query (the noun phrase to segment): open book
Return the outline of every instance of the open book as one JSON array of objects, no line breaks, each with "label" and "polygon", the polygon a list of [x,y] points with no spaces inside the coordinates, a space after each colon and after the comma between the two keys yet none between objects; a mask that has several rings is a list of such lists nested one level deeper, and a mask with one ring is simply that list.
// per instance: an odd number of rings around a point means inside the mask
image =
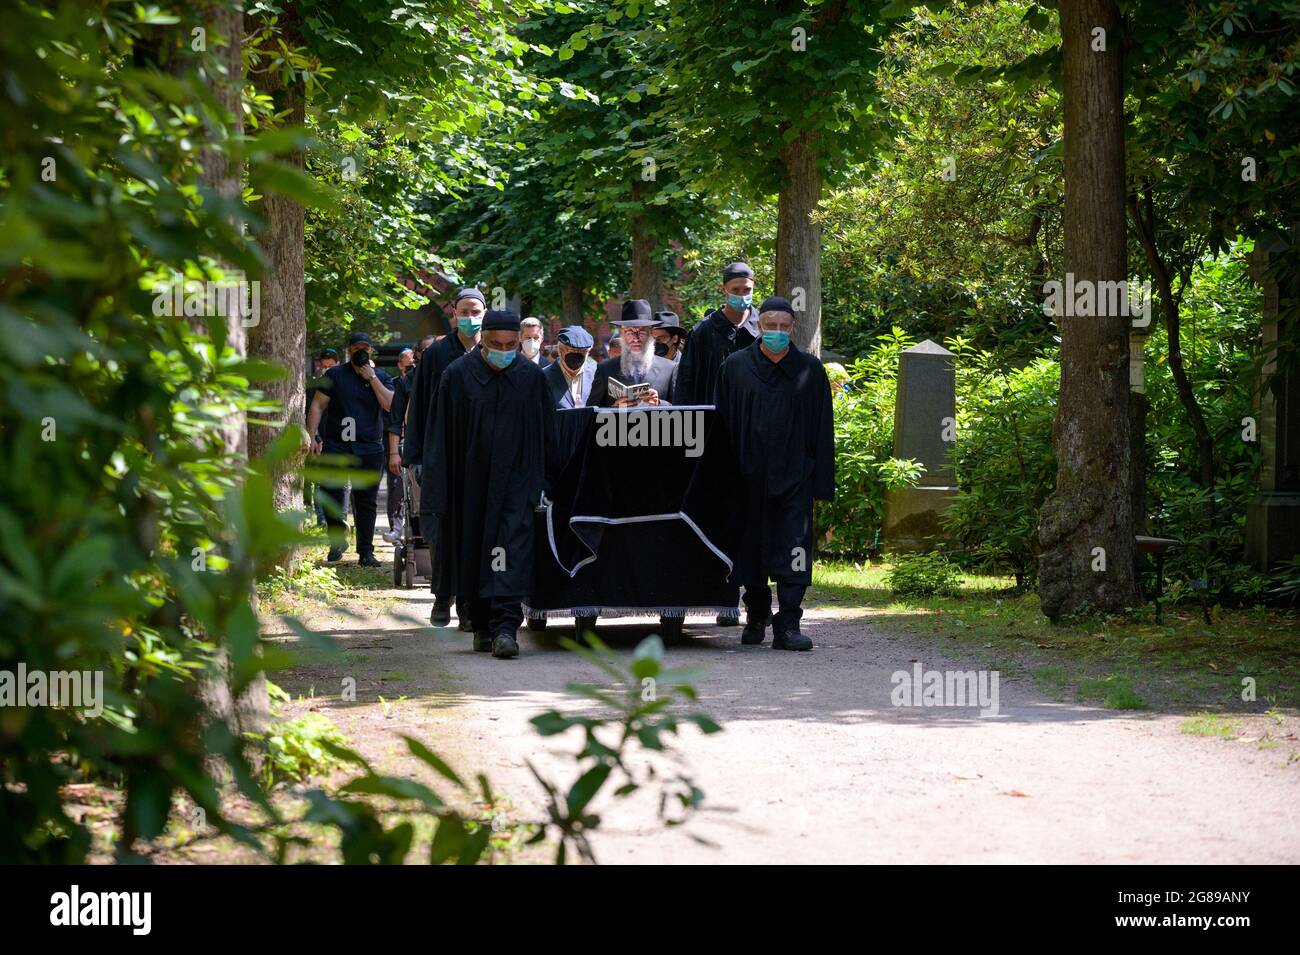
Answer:
[{"label": "open book", "polygon": [[607,391],[611,399],[617,401],[621,398],[627,398],[637,405],[644,404],[651,386],[648,382],[633,384],[625,384],[618,380],[611,377],[608,381]]}]

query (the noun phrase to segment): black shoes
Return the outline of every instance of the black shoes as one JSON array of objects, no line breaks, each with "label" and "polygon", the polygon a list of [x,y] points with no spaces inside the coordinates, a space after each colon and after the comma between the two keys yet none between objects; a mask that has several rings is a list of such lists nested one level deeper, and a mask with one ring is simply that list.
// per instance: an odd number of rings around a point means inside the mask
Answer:
[{"label": "black shoes", "polygon": [[331,548],[328,553],[326,560],[329,563],[334,563],[340,561],[343,555],[343,551],[339,549]]},{"label": "black shoes", "polygon": [[493,657],[500,659],[510,659],[518,656],[519,652],[518,644],[514,635],[503,632],[498,634],[492,639],[491,650]]},{"label": "black shoes", "polygon": [[765,641],[767,625],[771,616],[765,616],[760,619],[746,611],[746,624],[742,633],[741,641],[743,645],[760,645]]},{"label": "black shoes", "polygon": [[473,649],[477,652],[492,652],[494,642],[487,630],[473,631]]},{"label": "black shoes", "polygon": [[463,632],[467,633],[474,632],[472,621],[467,617],[462,617],[458,619],[457,628],[459,632]]},{"label": "black shoes", "polygon": [[377,559],[373,553],[369,553],[360,557],[358,561],[358,566],[371,567],[380,567],[384,565]]},{"label": "black shoes", "polygon": [[677,646],[685,643],[684,626],[684,618],[674,617],[660,617],[660,632],[664,644],[668,646]]},{"label": "black shoes", "polygon": [[797,622],[792,625],[781,626],[773,623],[773,649],[781,650],[802,651],[812,650],[813,646],[811,639],[801,633]]},{"label": "black shoes", "polygon": [[446,627],[450,622],[451,617],[450,608],[450,601],[441,601],[436,598],[430,614],[430,625],[437,627]]}]

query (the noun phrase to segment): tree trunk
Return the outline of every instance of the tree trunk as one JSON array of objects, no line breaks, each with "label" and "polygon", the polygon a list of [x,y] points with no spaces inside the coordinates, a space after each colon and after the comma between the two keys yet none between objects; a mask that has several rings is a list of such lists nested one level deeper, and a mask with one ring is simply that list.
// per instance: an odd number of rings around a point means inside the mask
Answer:
[{"label": "tree trunk", "polygon": [[[226,143],[205,148],[200,155],[201,185],[207,191],[226,200],[238,200],[243,191],[243,168],[221,147],[242,137],[244,130],[242,95],[244,76],[242,55],[243,29],[243,10],[231,0],[215,0],[206,6],[204,19],[210,40],[209,54],[204,60],[205,77],[215,99],[224,113]],[[201,690],[209,710],[225,722],[235,734],[265,732],[270,720],[268,687],[265,674],[259,674],[238,698],[234,698],[226,680],[227,658],[223,656],[218,664],[220,673],[204,681]],[[226,451],[245,465],[249,454],[246,415],[242,412],[229,416],[224,423]],[[225,318],[227,344],[242,357],[247,354],[245,315],[235,306]],[[249,599],[256,610],[256,587],[250,589]],[[242,295],[236,295],[227,300],[233,303],[242,303]],[[238,230],[241,226],[239,218],[232,218],[231,225]]]},{"label": "tree trunk", "polygon": [[561,289],[562,301],[562,313],[565,326],[576,325],[582,325],[584,318],[584,284],[580,281],[571,279],[564,282]]},{"label": "tree trunk", "polygon": [[[305,429],[305,362],[306,340],[304,259],[305,225],[304,208],[300,203],[283,195],[269,192],[261,201],[260,212],[266,223],[258,238],[270,264],[262,279],[262,313],[259,323],[248,330],[249,355],[279,365],[287,371],[287,377],[262,385],[267,396],[280,402],[284,410],[271,424],[249,427],[249,448],[251,456],[261,455],[285,427]],[[281,462],[272,475],[277,510],[302,510],[303,503],[300,470],[303,458],[300,453]],[[277,73],[261,74],[259,90],[274,95],[278,111],[287,110],[285,125],[301,127],[305,117],[304,90],[297,84],[282,88]],[[301,170],[304,165],[303,154],[296,150],[285,161]],[[286,553],[284,560],[287,564],[294,555]]]},{"label": "tree trunk", "polygon": [[[653,310],[659,310],[663,304],[663,287],[659,240],[655,232],[653,213],[643,205],[640,211],[631,217],[632,271],[631,278],[631,297],[648,300]],[[643,191],[640,182],[633,182],[632,197],[634,202],[640,203]]]},{"label": "tree trunk", "polygon": [[[1040,511],[1039,591],[1042,610],[1053,622],[1072,613],[1121,610],[1134,602],[1134,551],[1129,431],[1128,316],[1077,316],[1059,315],[1061,334],[1061,390],[1052,436],[1058,464],[1057,488]],[[1065,268],[1079,282],[1125,281],[1126,276],[1123,78],[1119,11],[1113,0],[1062,0],[1059,5],[1063,55],[1065,205],[1064,214]],[[1105,50],[1093,51],[1095,27],[1105,30]]]},{"label": "tree trunk", "polygon": [[821,225],[811,217],[819,205],[821,193],[821,175],[815,164],[819,152],[820,132],[807,130],[782,148],[782,160],[787,180],[778,197],[778,226],[776,246],[775,293],[789,298],[795,308],[794,342],[801,349],[819,357],[821,342]]}]

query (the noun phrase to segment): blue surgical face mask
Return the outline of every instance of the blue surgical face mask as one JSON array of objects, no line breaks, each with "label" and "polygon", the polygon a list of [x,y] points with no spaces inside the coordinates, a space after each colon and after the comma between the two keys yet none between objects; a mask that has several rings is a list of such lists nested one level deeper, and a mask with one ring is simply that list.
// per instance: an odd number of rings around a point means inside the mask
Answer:
[{"label": "blue surgical face mask", "polygon": [[486,352],[489,362],[495,366],[503,369],[510,365],[514,360],[518,353],[515,349],[507,350],[500,350],[487,348]]},{"label": "blue surgical face mask", "polygon": [[464,336],[471,337],[479,332],[482,324],[482,316],[476,317],[458,317],[457,322],[457,326],[460,333]]},{"label": "blue surgical face mask", "polygon": [[788,347],[790,339],[789,333],[781,331],[762,331],[762,341],[769,351],[776,353],[782,352]]},{"label": "blue surgical face mask", "polygon": [[749,307],[752,302],[752,294],[741,295],[726,294],[727,303],[734,311],[741,311]]}]

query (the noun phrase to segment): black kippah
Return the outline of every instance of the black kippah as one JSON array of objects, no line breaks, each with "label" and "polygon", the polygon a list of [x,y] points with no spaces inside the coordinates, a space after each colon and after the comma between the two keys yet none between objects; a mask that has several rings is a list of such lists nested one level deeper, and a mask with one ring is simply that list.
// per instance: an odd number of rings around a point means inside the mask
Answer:
[{"label": "black kippah", "polygon": [[520,331],[520,319],[517,313],[509,309],[502,310],[489,310],[485,316],[481,328],[484,332],[496,330]]},{"label": "black kippah", "polygon": [[783,297],[777,296],[772,296],[765,299],[759,307],[758,312],[760,316],[765,313],[770,312],[784,312],[789,314],[794,317],[795,313],[789,301]]},{"label": "black kippah", "polygon": [[742,277],[749,278],[753,278],[754,273],[750,267],[744,262],[733,262],[725,267],[723,273],[723,283],[725,284],[733,279]]}]

